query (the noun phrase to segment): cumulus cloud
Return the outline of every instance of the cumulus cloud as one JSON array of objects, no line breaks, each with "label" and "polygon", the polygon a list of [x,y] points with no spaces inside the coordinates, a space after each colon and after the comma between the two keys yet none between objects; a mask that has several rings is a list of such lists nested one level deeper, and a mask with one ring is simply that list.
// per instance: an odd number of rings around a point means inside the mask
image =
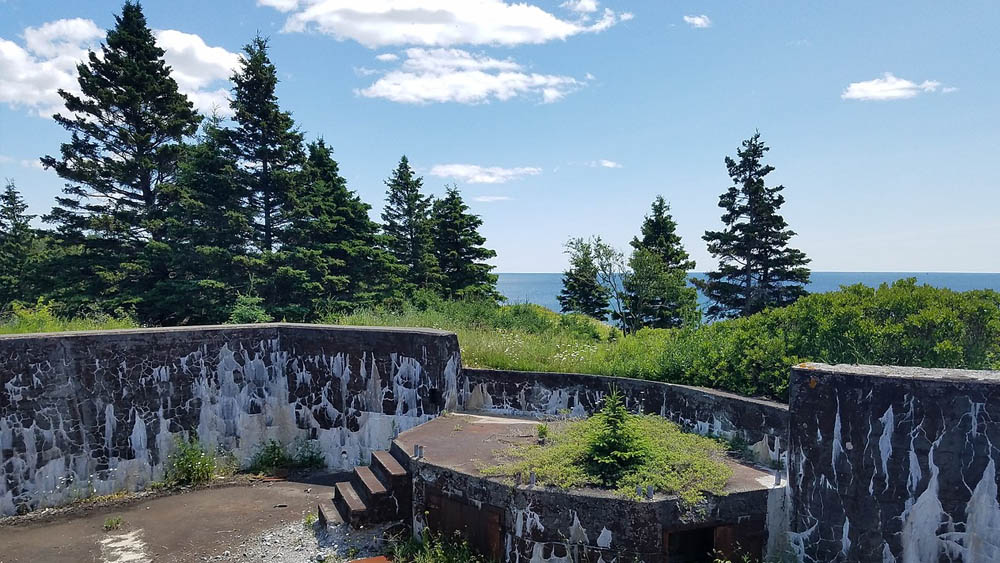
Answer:
[{"label": "cumulus cloud", "polygon": [[559,5],[562,7],[578,13],[591,13],[597,11],[598,7],[598,2],[595,0],[568,0]]},{"label": "cumulus cloud", "polygon": [[[462,44],[483,45],[503,45],[538,44],[553,40],[562,40],[575,35],[602,31],[621,21],[631,20],[632,14],[605,9],[601,18],[592,24],[587,17],[576,21],[564,20],[539,7],[525,2],[509,3],[502,0],[259,0],[257,4],[271,7],[289,14],[283,26],[284,32],[303,32],[314,31],[332,36],[339,40],[354,40],[370,48],[392,45],[413,45],[443,47]],[[591,0],[571,0],[568,4],[596,10],[598,5]]]},{"label": "cumulus cloud", "polygon": [[[922,93],[937,92],[941,87],[941,83],[933,80],[926,80],[920,83],[897,77],[887,71],[882,77],[871,80],[852,83],[841,94],[841,99],[846,99],[870,101],[880,101],[904,99],[912,98]],[[955,90],[949,87],[941,91],[946,93]]]},{"label": "cumulus cloud", "polygon": [[511,198],[507,196],[487,195],[477,196],[472,198],[475,202],[490,203],[502,201],[507,201],[511,199]]},{"label": "cumulus cloud", "polygon": [[707,15],[701,14],[703,15],[687,15],[683,16],[684,22],[694,28],[706,28],[711,27],[712,23],[710,19]]},{"label": "cumulus cloud", "polygon": [[398,55],[391,53],[385,53],[377,55],[375,58],[379,61],[384,62],[392,62],[398,60]]},{"label": "cumulus cloud", "polygon": [[[57,94],[60,89],[79,94],[76,65],[87,58],[88,51],[97,48],[98,41],[105,35],[92,20],[76,18],[52,21],[37,27],[28,27],[23,31],[24,46],[0,37],[0,102],[14,108],[24,108],[37,115],[49,116],[64,109],[62,98]],[[199,36],[174,30],[155,31],[158,44],[166,51],[164,57],[181,91],[188,95],[197,108],[206,113],[217,107],[222,113],[228,112],[228,102],[223,84],[228,78],[239,60],[239,56],[220,47],[209,47]]]},{"label": "cumulus cloud", "polygon": [[453,178],[467,183],[498,184],[521,178],[540,174],[543,169],[535,167],[517,167],[513,168],[493,167],[486,167],[470,164],[440,164],[432,167],[430,174],[434,176]]},{"label": "cumulus cloud", "polygon": [[406,57],[398,69],[390,71],[366,88],[355,91],[361,96],[387,99],[394,102],[418,104],[452,102],[471,104],[488,102],[493,99],[504,101],[520,96],[535,97],[546,103],[558,101],[571,92],[583,86],[583,82],[568,76],[528,72],[518,63],[510,59],[498,59],[458,49],[434,49],[412,48],[405,51]]}]

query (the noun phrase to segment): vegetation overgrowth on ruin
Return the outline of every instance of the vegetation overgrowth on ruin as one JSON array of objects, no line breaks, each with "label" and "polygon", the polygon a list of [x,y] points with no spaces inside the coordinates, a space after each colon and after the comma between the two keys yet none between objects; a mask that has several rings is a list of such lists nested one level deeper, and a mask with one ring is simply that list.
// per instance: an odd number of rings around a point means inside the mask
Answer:
[{"label": "vegetation overgrowth on ruin", "polygon": [[0,334],[23,334],[49,332],[59,332],[135,328],[139,326],[133,319],[124,314],[112,315],[97,313],[69,318],[58,316],[52,306],[44,302],[40,302],[33,306],[29,306],[15,302],[10,305],[8,310],[0,314]]},{"label": "vegetation overgrowth on ruin", "polygon": [[538,444],[518,445],[499,452],[502,463],[480,467],[484,475],[511,477],[535,474],[538,483],[566,488],[596,486],[614,489],[625,497],[638,498],[637,489],[652,486],[655,491],[678,496],[686,503],[693,504],[703,499],[705,493],[721,494],[733,471],[724,462],[725,446],[716,440],[685,432],[673,422],[655,415],[639,415],[628,413],[619,394],[614,391],[606,396],[601,411],[588,418],[559,422],[548,428],[544,441],[540,438]]},{"label": "vegetation overgrowth on ruin", "polygon": [[487,563],[491,560],[479,554],[459,535],[452,537],[432,534],[425,529],[420,540],[409,534],[390,543],[387,555],[391,556],[393,563]]}]

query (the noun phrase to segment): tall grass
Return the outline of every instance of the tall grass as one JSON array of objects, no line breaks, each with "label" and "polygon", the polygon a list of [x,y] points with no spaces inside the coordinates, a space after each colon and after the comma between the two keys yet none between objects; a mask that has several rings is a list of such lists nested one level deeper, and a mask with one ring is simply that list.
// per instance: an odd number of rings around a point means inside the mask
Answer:
[{"label": "tall grass", "polygon": [[23,305],[15,302],[11,304],[8,310],[0,314],[0,334],[17,334],[112,329],[135,328],[139,326],[135,321],[126,315],[112,316],[101,314],[95,314],[83,317],[67,318],[57,316],[48,304],[41,302],[33,306]]}]

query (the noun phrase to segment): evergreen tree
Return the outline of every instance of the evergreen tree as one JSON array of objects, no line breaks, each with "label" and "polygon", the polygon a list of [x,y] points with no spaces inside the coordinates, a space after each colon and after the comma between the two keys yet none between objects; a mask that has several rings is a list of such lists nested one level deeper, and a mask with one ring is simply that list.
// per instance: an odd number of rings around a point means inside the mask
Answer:
[{"label": "evergreen tree", "polygon": [[804,286],[809,280],[808,259],[802,251],[786,246],[794,233],[778,213],[785,200],[780,193],[785,186],[767,187],[764,179],[775,168],[762,162],[768,149],[757,132],[737,150],[738,161],[728,157],[724,160],[734,185],[719,197],[719,206],[725,210],[722,218],[725,228],[720,231],[707,231],[703,237],[711,254],[719,259],[719,269],[697,284],[713,302],[707,312],[715,319],[750,315],[769,307],[786,306],[807,293]]},{"label": "evergreen tree", "polygon": [[28,301],[34,298],[29,289],[29,279],[31,263],[37,252],[37,237],[29,222],[36,217],[26,213],[28,208],[12,180],[8,180],[5,188],[0,197],[0,308],[16,300]]},{"label": "evergreen tree", "polygon": [[470,213],[457,188],[454,186],[446,188],[446,196],[433,202],[432,215],[434,252],[439,265],[443,281],[442,294],[449,298],[481,297],[496,300],[500,297],[496,290],[497,276],[490,273],[494,267],[483,262],[496,256],[496,252],[484,247],[485,239],[478,231],[483,222],[479,216]]},{"label": "evergreen tree", "polygon": [[44,156],[41,162],[67,181],[64,193],[45,221],[55,223],[63,244],[75,246],[53,267],[55,295],[71,307],[102,300],[110,307],[140,302],[142,288],[153,278],[164,274],[141,255],[148,243],[157,239],[160,188],[174,178],[183,137],[194,133],[201,118],[178,88],[138,4],[126,1],[113,29],[109,30],[100,55],[90,51],[87,61],[77,66],[81,96],[60,90],[68,115],[57,114],[54,119],[71,133],[71,141],[62,144],[60,157]]},{"label": "evergreen tree", "polygon": [[278,82],[276,68],[268,56],[268,40],[258,35],[245,47],[240,66],[231,79],[234,84],[231,105],[237,126],[229,134],[231,146],[241,165],[241,177],[247,188],[248,205],[254,216],[254,244],[259,251],[267,253],[276,249],[287,219],[282,212],[287,207],[294,180],[303,162],[302,135],[297,129],[290,113],[280,109],[275,91]]},{"label": "evergreen tree", "polygon": [[670,208],[662,196],[657,196],[651,207],[651,214],[646,216],[641,227],[642,238],[633,238],[631,245],[634,251],[630,261],[631,274],[623,279],[624,290],[627,296],[627,314],[628,322],[634,330],[643,327],[667,328],[680,326],[697,318],[697,290],[687,284],[686,273],[695,267],[695,263],[684,249],[681,239],[676,233],[677,226],[670,213]]},{"label": "evergreen tree", "polygon": [[160,253],[155,257],[169,269],[169,275],[157,281],[148,293],[147,316],[155,324],[195,324],[220,323],[227,319],[238,292],[247,287],[247,242],[252,236],[252,218],[245,204],[246,196],[244,186],[237,180],[237,160],[226,142],[226,133],[219,118],[213,116],[204,125],[196,143],[184,146],[176,182],[161,189],[164,208]]},{"label": "evergreen tree", "polygon": [[570,267],[563,275],[563,288],[557,297],[563,313],[575,312],[584,314],[594,318],[602,320],[606,319],[609,312],[608,305],[610,291],[598,281],[598,270],[594,259],[593,250],[590,243],[581,238],[575,238],[568,241],[565,246],[570,258]]},{"label": "evergreen tree", "polygon": [[435,257],[430,214],[433,198],[422,194],[422,178],[416,176],[404,154],[389,180],[384,183],[388,186],[386,204],[382,213],[383,231],[388,237],[387,243],[389,249],[399,263],[408,268],[405,280],[410,288],[438,291],[441,286],[441,278],[439,266]]},{"label": "evergreen tree", "polygon": [[630,414],[624,404],[624,399],[616,387],[612,387],[611,392],[605,395],[601,410],[594,415],[594,430],[587,448],[587,459],[590,473],[599,478],[604,486],[611,487],[617,484],[621,477],[642,463],[648,453],[648,444],[643,440],[634,415]]},{"label": "evergreen tree", "polygon": [[349,310],[360,305],[372,304],[389,292],[399,274],[400,266],[382,246],[378,224],[369,218],[370,206],[362,201],[355,192],[349,190],[330,149],[322,139],[308,146],[308,157],[285,212],[289,224],[282,236],[282,249],[279,254],[281,264],[267,292],[269,308],[277,317],[298,320],[313,320],[325,312]]}]

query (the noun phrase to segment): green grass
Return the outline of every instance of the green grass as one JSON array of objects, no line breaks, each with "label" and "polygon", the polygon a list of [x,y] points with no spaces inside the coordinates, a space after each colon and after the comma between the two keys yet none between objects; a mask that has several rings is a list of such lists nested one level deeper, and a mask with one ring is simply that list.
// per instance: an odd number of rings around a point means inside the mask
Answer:
[{"label": "green grass", "polygon": [[489,559],[478,554],[458,535],[452,538],[439,535],[434,535],[425,530],[420,541],[409,535],[404,539],[395,541],[390,544],[389,555],[394,563],[490,563]]},{"label": "green grass", "polygon": [[77,318],[65,318],[57,316],[50,305],[40,302],[34,306],[28,306],[15,303],[10,304],[9,309],[0,316],[0,334],[21,334],[34,333],[135,328],[139,326],[135,321],[125,315],[111,316],[100,314]]},{"label": "green grass", "polygon": [[112,531],[119,530],[122,526],[124,522],[122,516],[115,516],[106,518],[103,524],[104,531]]},{"label": "green grass", "polygon": [[515,446],[500,452],[501,462],[495,465],[485,465],[479,468],[483,474],[502,477],[527,476],[534,471],[538,483],[562,488],[601,487],[608,485],[625,497],[637,499],[636,488],[652,485],[657,492],[679,496],[685,503],[693,504],[703,499],[705,493],[721,494],[732,471],[724,462],[726,448],[716,440],[684,432],[674,423],[655,415],[628,415],[630,430],[635,436],[635,443],[631,448],[638,456],[638,460],[619,475],[612,484],[606,483],[599,469],[594,467],[593,446],[601,437],[606,428],[600,416],[596,415],[589,418],[551,424],[544,444],[528,444]]}]

